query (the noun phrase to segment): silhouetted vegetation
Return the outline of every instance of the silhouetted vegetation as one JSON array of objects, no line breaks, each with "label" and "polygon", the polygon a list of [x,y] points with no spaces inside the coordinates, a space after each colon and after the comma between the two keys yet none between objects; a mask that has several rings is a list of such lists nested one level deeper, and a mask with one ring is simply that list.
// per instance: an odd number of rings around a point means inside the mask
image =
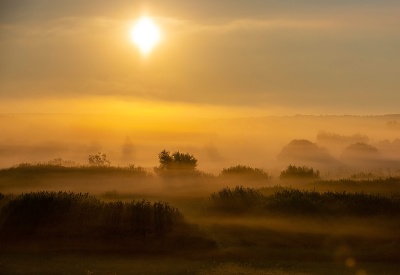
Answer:
[{"label": "silhouetted vegetation", "polygon": [[196,169],[197,163],[197,159],[192,155],[188,153],[180,153],[179,151],[175,152],[171,155],[169,151],[164,150],[158,154],[160,164],[159,168],[167,170],[182,169],[192,170]]},{"label": "silhouetted vegetation", "polygon": [[[207,272],[213,273],[215,262],[242,262],[247,275],[249,261],[260,266],[257,274],[264,274],[266,258],[275,265],[278,260],[287,265],[290,260],[301,262],[305,259],[314,259],[330,263],[332,258],[343,263],[350,255],[359,261],[366,260],[398,263],[399,240],[398,236],[400,209],[400,198],[394,191],[399,190],[400,178],[364,179],[362,173],[355,179],[328,181],[319,180],[301,181],[301,188],[318,191],[297,190],[291,187],[260,185],[264,188],[257,189],[240,186],[223,188],[209,196],[216,186],[227,183],[235,186],[230,176],[237,178],[245,184],[247,177],[239,176],[248,173],[267,178],[268,174],[259,169],[241,165],[227,168],[216,178],[197,178],[200,173],[197,169],[187,169],[187,179],[196,178],[191,185],[185,178],[176,178],[177,185],[169,185],[155,177],[144,180],[135,180],[119,175],[148,176],[146,169],[133,165],[123,167],[107,166],[82,166],[66,167],[62,164],[55,162],[41,164],[22,164],[12,168],[0,170],[0,182],[9,181],[12,190],[35,177],[49,179],[45,184],[21,189],[15,192],[52,189],[74,186],[83,187],[94,178],[90,191],[97,195],[100,200],[87,194],[42,192],[17,195],[0,195],[0,253],[5,260],[0,259],[1,270],[20,270],[18,266],[37,254],[31,252],[46,253],[55,258],[63,254],[68,255],[66,260],[53,269],[58,270],[67,267],[71,259],[81,259],[81,254],[97,257],[107,255],[101,262],[112,262],[108,257],[115,257],[112,266],[105,271],[97,264],[93,274],[114,273],[128,274],[132,271],[145,274],[175,274]],[[146,270],[142,264],[136,264],[122,272],[115,268],[140,258],[148,260],[149,266]],[[353,254],[337,258],[338,249],[345,245],[351,247]],[[176,268],[188,259],[199,259],[194,268]],[[218,274],[238,273],[236,269],[222,268]],[[172,269],[169,273],[157,266],[160,262]],[[85,273],[78,267],[64,274]],[[374,186],[371,194],[363,193],[367,186]],[[388,187],[385,195],[372,194]],[[164,200],[170,201],[182,211],[170,206]],[[197,224],[189,224],[181,213]],[[60,186],[53,183],[59,178],[63,179]],[[121,258],[126,254],[126,262],[121,265]],[[126,186],[120,184],[124,179],[128,179]],[[151,198],[151,201],[140,199],[144,197]],[[334,192],[324,192],[327,190],[341,190]],[[47,267],[47,261],[43,260],[42,264]],[[318,269],[315,274],[325,273]],[[326,274],[333,272],[328,268]]]},{"label": "silhouetted vegetation", "polygon": [[360,190],[367,190],[372,189],[375,193],[380,192],[380,193],[384,192],[387,193],[388,191],[392,194],[400,194],[400,177],[375,178],[369,179],[371,178],[355,178],[353,177],[349,179],[331,180],[320,180],[314,184],[316,187],[321,186],[334,189],[339,187],[343,189],[347,189],[349,190],[353,189]]},{"label": "silhouetted vegetation", "polygon": [[285,170],[281,172],[280,177],[280,179],[319,179],[320,177],[320,172],[317,170],[315,170],[306,166],[299,166],[289,165]]},{"label": "silhouetted vegetation", "polygon": [[277,156],[278,160],[289,162],[295,162],[312,163],[317,162],[321,163],[322,162],[328,164],[333,164],[335,161],[326,148],[320,147],[316,144],[308,140],[301,139],[299,140],[293,140],[288,144],[282,148],[281,152]]},{"label": "silhouetted vegetation", "polygon": [[211,194],[212,207],[219,210],[237,213],[242,212],[247,212],[251,209],[252,210],[256,210],[256,208],[262,207],[262,202],[265,198],[259,191],[251,188],[245,188],[242,186],[237,186],[233,189],[226,187],[215,193]]},{"label": "silhouetted vegetation", "polygon": [[51,231],[56,234],[81,234],[81,235],[101,233],[126,234],[130,236],[147,235],[153,234],[157,235],[169,233],[175,225],[183,222],[182,216],[178,210],[162,202],[151,203],[147,201],[133,201],[128,203],[116,202],[103,202],[87,194],[80,194],[61,192],[57,193],[51,192],[34,193],[24,194],[19,196],[8,198],[6,204],[2,206],[1,218],[1,229],[9,234],[17,234],[23,236],[29,235],[39,229],[47,234]]},{"label": "silhouetted vegetation", "polygon": [[197,159],[192,155],[188,153],[181,153],[177,151],[171,154],[169,151],[164,150],[158,154],[159,162],[159,166],[154,168],[155,173],[163,177],[199,176],[208,175],[205,173],[201,172],[196,169],[197,165]]},{"label": "silhouetted vegetation", "polygon": [[275,214],[306,215],[334,215],[349,216],[393,215],[400,216],[400,199],[395,197],[386,196],[374,194],[338,192],[329,192],[321,193],[313,191],[302,191],[295,189],[284,189],[276,192],[270,195],[263,195],[260,191],[253,189],[239,186],[233,189],[225,188],[211,195],[211,209],[223,213]]},{"label": "silhouetted vegetation", "polygon": [[[105,142],[113,156],[96,154],[101,146],[90,145],[90,140],[77,140],[82,134],[68,136],[71,142],[49,138],[49,144],[42,142],[37,135],[27,140],[21,138],[5,142],[0,149],[4,165],[11,165],[21,160],[51,160],[41,163],[27,163],[0,170],[0,274],[7,274],[282,274],[399,274],[400,252],[400,176],[400,171],[396,154],[399,142],[392,137],[372,133],[374,128],[389,131],[383,127],[387,120],[371,124],[371,141],[383,154],[379,162],[369,161],[370,165],[365,168],[363,156],[345,163],[329,162],[320,142],[324,142],[338,150],[362,140],[363,136],[323,135],[317,144],[304,140],[294,140],[287,148],[284,162],[275,162],[276,145],[281,141],[293,138],[291,129],[301,129],[296,135],[310,137],[327,121],[321,118],[321,124],[310,133],[293,120],[289,123],[274,122],[267,127],[264,118],[254,125],[243,120],[243,130],[235,126],[223,128],[226,133],[218,139],[199,133],[180,137],[161,134],[146,145],[147,134],[138,138],[135,134],[135,145],[128,140],[121,140],[128,131],[117,131],[112,139]],[[198,148],[200,155],[182,152],[153,151],[155,146],[163,142],[170,146]],[[292,172],[292,180],[279,180],[280,172],[287,168],[289,163],[301,173],[313,166],[313,174],[304,177]],[[285,130],[285,135],[262,134],[275,127]],[[215,173],[215,177],[206,177],[199,170],[203,168]],[[249,125],[254,128],[253,135],[241,134]],[[139,161],[152,169],[129,164],[131,160]],[[236,140],[250,140],[252,135],[254,142],[238,145]],[[343,134],[354,128],[348,125],[338,130]],[[206,142],[215,143],[214,152],[207,147]],[[131,118],[126,118],[119,125],[128,125]],[[94,154],[92,163],[88,162],[88,154]],[[222,120],[218,127],[222,127],[230,121]],[[82,163],[62,159],[55,156],[70,158]],[[259,163],[265,166],[245,166],[252,163]],[[141,148],[136,155],[136,141]],[[37,123],[25,129],[36,129]],[[186,136],[185,144],[177,144]],[[378,140],[382,138],[391,138],[391,141]],[[29,193],[44,190],[49,192]]]},{"label": "silhouetted vegetation", "polygon": [[341,157],[343,161],[361,161],[363,162],[373,160],[379,158],[379,152],[377,148],[371,145],[361,142],[357,142],[359,143],[352,144],[346,147],[343,152]]},{"label": "silhouetted vegetation", "polygon": [[[95,241],[100,243],[117,242],[122,241],[119,248],[126,250],[146,250],[148,247],[136,247],[136,241],[145,242],[141,245],[151,245],[156,239],[159,244],[163,241],[170,241],[178,238],[181,242],[190,240],[194,241],[191,247],[212,246],[212,241],[202,236],[199,230],[185,222],[179,210],[163,202],[150,202],[145,200],[125,202],[118,201],[114,202],[104,202],[86,194],[81,194],[61,192],[39,192],[15,196],[11,195],[6,196],[0,195],[0,240],[7,241],[39,240],[44,243],[56,239],[58,243],[62,244],[64,240],[72,241],[79,240],[81,246],[88,245],[87,241]],[[124,247],[125,244],[133,247]],[[149,247],[155,249],[158,247]]]},{"label": "silhouetted vegetation", "polygon": [[111,165],[111,163],[108,159],[106,155],[106,154],[100,152],[94,155],[89,155],[88,159],[89,163],[89,165],[94,166],[107,166]]},{"label": "silhouetted vegetation", "polygon": [[73,175],[78,173],[83,175],[98,174],[112,174],[119,173],[131,175],[140,176],[146,177],[152,174],[148,172],[142,167],[131,164],[127,166],[123,167],[95,165],[96,166],[66,166],[58,164],[40,163],[22,163],[17,166],[3,169],[0,169],[0,176],[14,176],[21,177],[30,175],[33,176],[37,176],[45,174],[62,174]]},{"label": "silhouetted vegetation", "polygon": [[236,165],[238,166],[234,166],[227,168],[225,168],[221,171],[220,176],[223,177],[238,177],[253,180],[267,180],[271,178],[267,172],[260,168],[253,168],[249,166],[241,165]]},{"label": "silhouetted vegetation", "polygon": [[361,180],[372,180],[377,178],[377,176],[370,172],[366,173],[368,172],[360,172],[355,174],[354,174],[350,176],[351,179],[358,180],[356,179]]}]

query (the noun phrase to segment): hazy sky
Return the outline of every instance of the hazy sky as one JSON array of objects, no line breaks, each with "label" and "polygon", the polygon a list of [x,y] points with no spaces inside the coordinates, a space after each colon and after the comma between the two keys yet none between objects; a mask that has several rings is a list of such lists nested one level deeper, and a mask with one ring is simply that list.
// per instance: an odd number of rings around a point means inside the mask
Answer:
[{"label": "hazy sky", "polygon": [[[0,0],[0,112],[75,112],[113,110],[109,105],[122,104],[127,111],[132,106],[195,106],[200,112],[212,109],[257,110],[257,114],[331,113],[338,114],[399,113],[400,91],[400,15],[400,1],[345,0],[325,1],[317,0],[291,1],[273,0],[202,0],[162,0],[156,1],[106,0]],[[136,19],[143,14],[152,16],[163,31],[162,41],[147,58],[143,58],[130,40],[129,33]]]}]

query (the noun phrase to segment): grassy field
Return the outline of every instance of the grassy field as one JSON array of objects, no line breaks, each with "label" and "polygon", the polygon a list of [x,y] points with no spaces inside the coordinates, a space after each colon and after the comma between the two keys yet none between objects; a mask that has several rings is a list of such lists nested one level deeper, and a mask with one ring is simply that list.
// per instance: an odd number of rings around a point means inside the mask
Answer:
[{"label": "grassy field", "polygon": [[399,178],[367,180],[350,179],[333,181],[322,180],[282,182],[278,187],[271,179],[253,181],[244,177],[212,177],[205,175],[193,177],[161,179],[142,170],[111,167],[105,168],[30,167],[22,166],[18,168],[0,170],[0,274],[358,274],[400,274],[400,215]]}]

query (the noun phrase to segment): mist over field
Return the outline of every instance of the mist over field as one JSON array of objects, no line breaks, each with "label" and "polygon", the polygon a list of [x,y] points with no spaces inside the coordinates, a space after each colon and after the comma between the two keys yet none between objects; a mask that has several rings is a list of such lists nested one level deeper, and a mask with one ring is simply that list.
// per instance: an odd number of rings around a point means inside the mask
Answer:
[{"label": "mist over field", "polygon": [[269,275],[400,275],[400,79],[398,74],[400,66],[400,1],[242,0],[163,1],[133,0],[0,0],[0,275],[43,274],[119,275],[124,274]]},{"label": "mist over field", "polygon": [[218,174],[223,168],[239,164],[262,168],[275,177],[279,176],[279,172],[289,164],[306,165],[320,169],[323,175],[339,178],[362,171],[384,176],[399,174],[400,152],[400,115],[366,116],[310,116],[306,115],[241,118],[220,118],[160,117],[138,117],[127,115],[98,114],[4,114],[0,116],[0,124],[3,130],[0,142],[0,166],[4,168],[26,162],[45,162],[58,158],[80,165],[88,164],[88,155],[100,152],[105,153],[113,166],[135,164],[152,170],[158,164],[157,154],[164,149],[194,154],[198,159],[198,169],[209,173]]},{"label": "mist over field", "polygon": [[400,115],[364,116],[313,116],[309,115],[250,117],[202,117],[174,115],[136,116],[121,114],[1,114],[0,125],[4,131],[0,143],[0,266],[10,274],[37,272],[41,274],[114,274],[266,274],[398,274],[399,269],[400,163]]}]

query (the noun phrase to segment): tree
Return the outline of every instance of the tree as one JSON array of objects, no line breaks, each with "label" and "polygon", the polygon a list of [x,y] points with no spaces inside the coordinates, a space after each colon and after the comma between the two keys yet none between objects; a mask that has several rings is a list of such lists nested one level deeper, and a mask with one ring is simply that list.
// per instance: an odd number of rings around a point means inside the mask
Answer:
[{"label": "tree", "polygon": [[164,150],[158,154],[160,166],[161,167],[165,168],[170,167],[170,166],[173,162],[173,158],[168,151]]},{"label": "tree", "polygon": [[160,166],[155,168],[156,173],[165,175],[166,173],[171,175],[172,174],[176,174],[181,175],[187,173],[192,173],[196,171],[197,163],[197,159],[192,155],[188,153],[180,153],[178,150],[171,155],[169,151],[164,150],[158,154]]},{"label": "tree", "polygon": [[103,154],[99,152],[100,153],[98,153],[94,155],[89,155],[88,160],[90,165],[93,166],[99,166],[97,167],[104,166],[110,166],[111,163],[107,158],[106,154],[103,153]]},{"label": "tree", "polygon": [[178,168],[181,169],[195,170],[197,166],[197,159],[192,155],[188,153],[181,153],[178,151],[172,154],[172,160],[173,166]]}]

